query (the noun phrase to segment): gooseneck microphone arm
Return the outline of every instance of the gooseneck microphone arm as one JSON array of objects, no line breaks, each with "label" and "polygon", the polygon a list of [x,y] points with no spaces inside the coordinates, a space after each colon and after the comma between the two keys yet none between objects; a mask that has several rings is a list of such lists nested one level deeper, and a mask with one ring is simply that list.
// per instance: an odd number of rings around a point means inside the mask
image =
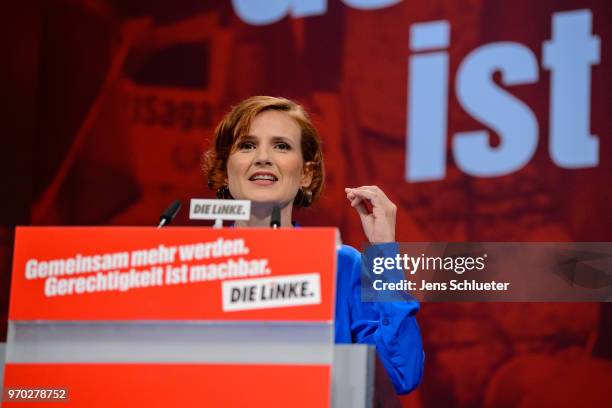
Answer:
[{"label": "gooseneck microphone arm", "polygon": [[280,227],[281,225],[281,214],[280,207],[278,206],[274,206],[272,210],[270,226],[272,227],[270,228],[276,229]]},{"label": "gooseneck microphone arm", "polygon": [[169,206],[160,216],[160,222],[158,226],[158,229],[164,226],[169,225],[176,215],[181,208],[181,204],[180,200],[174,200]]}]

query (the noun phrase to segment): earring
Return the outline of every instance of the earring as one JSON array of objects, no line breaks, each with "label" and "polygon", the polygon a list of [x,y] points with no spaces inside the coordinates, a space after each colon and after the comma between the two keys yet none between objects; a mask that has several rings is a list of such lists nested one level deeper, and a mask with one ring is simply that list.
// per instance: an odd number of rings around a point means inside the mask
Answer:
[{"label": "earring", "polygon": [[219,199],[233,199],[227,185],[225,185],[216,190],[216,197]]},{"label": "earring", "polygon": [[302,207],[304,208],[309,207],[312,203],[312,191],[308,189],[302,188],[299,189],[294,201],[294,205],[298,207]]}]

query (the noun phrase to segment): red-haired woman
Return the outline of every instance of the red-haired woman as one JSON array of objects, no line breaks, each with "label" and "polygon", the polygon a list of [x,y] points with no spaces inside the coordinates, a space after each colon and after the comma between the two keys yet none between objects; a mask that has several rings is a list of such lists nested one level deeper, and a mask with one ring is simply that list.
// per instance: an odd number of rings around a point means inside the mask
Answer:
[{"label": "red-haired woman", "polygon": [[[269,226],[273,206],[281,208],[281,227],[292,227],[292,212],[294,207],[308,207],[318,199],[324,187],[324,164],[318,134],[303,108],[291,100],[266,96],[256,96],[245,100],[232,109],[217,127],[211,149],[206,153],[204,165],[210,188],[216,191],[218,197],[251,200],[251,218],[247,221],[238,221],[235,226],[244,227]],[[419,329],[414,315],[418,310],[418,303],[412,299],[402,302],[361,302],[360,291],[362,262],[360,253],[352,247],[344,245],[338,250],[338,260],[335,332],[336,343],[365,343],[374,345],[398,393],[407,393],[417,386],[422,376],[424,357]],[[379,187],[363,186],[356,188],[346,188],[347,199],[360,215],[367,240],[388,253],[398,253],[395,242],[395,220],[396,208]]]}]

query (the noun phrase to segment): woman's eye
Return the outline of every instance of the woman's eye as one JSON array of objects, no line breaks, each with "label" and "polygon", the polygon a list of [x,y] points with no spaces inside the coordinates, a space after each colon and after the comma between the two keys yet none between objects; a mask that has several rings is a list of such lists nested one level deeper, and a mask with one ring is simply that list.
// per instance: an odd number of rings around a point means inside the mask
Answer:
[{"label": "woman's eye", "polygon": [[284,142],[280,142],[278,143],[277,143],[276,147],[281,150],[290,150],[291,148],[292,147],[288,144]]},{"label": "woman's eye", "polygon": [[255,148],[255,144],[251,142],[246,141],[244,142],[240,142],[238,146],[239,150],[250,150],[254,148]]}]

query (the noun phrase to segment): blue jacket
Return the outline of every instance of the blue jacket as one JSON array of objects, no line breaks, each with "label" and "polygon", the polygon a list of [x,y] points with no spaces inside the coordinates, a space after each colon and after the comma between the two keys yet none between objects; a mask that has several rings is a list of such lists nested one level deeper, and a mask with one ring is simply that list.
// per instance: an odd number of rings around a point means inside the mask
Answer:
[{"label": "blue jacket", "polygon": [[[361,343],[375,345],[379,357],[385,368],[398,394],[405,394],[416,388],[422,377],[424,362],[424,355],[419,328],[415,316],[419,308],[418,302],[414,300],[399,302],[361,302],[361,281],[362,261],[361,254],[351,246],[342,245],[338,252],[335,334],[335,343]],[[396,256],[397,244],[384,244],[377,246],[390,256]]]}]

